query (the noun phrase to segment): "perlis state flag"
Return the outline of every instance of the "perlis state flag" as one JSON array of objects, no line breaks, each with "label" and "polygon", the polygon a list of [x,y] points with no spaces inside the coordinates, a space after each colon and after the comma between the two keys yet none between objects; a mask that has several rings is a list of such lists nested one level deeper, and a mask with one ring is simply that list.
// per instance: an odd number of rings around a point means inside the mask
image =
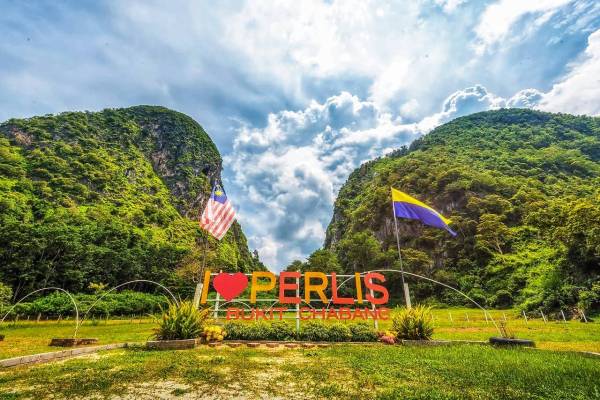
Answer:
[{"label": "perlis state flag", "polygon": [[200,226],[220,241],[225,236],[235,217],[235,212],[223,189],[217,184],[213,189],[213,190],[200,219]]},{"label": "perlis state flag", "polygon": [[451,222],[451,221],[429,206],[412,197],[405,193],[391,187],[392,195],[392,199],[395,217],[418,220],[427,225],[438,228],[445,229],[453,236],[457,234],[448,226]]}]

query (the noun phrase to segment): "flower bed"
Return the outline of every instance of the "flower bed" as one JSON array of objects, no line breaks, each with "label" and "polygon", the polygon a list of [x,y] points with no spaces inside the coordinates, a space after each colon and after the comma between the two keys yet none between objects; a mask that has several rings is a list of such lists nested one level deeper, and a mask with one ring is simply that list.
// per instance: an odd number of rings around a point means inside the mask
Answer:
[{"label": "flower bed", "polygon": [[377,333],[372,327],[365,323],[344,324],[340,323],[326,324],[319,321],[310,321],[303,324],[299,333],[292,325],[282,322],[265,323],[263,322],[249,323],[229,322],[224,325],[224,329],[227,334],[227,339],[231,340],[268,341],[286,341],[329,342],[376,342],[378,339]]}]

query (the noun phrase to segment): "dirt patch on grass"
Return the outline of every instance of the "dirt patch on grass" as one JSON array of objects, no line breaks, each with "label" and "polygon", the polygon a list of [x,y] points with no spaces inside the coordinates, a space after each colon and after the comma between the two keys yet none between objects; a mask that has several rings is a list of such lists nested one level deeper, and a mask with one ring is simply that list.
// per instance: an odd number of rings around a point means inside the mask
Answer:
[{"label": "dirt patch on grass", "polygon": [[[278,400],[307,398],[301,393],[291,394],[287,393],[281,396],[265,392],[264,393],[256,392],[249,393],[241,387],[235,385],[231,385],[227,387],[217,388],[206,386],[201,386],[187,385],[179,382],[169,381],[156,381],[156,382],[131,385],[126,388],[125,393],[108,397],[110,400],[144,400],[163,399],[168,400],[172,399],[189,400],[203,399],[204,400],[236,400],[269,399]],[[91,399],[98,400],[107,398],[107,397],[99,395],[98,396],[86,397],[86,399]]]}]

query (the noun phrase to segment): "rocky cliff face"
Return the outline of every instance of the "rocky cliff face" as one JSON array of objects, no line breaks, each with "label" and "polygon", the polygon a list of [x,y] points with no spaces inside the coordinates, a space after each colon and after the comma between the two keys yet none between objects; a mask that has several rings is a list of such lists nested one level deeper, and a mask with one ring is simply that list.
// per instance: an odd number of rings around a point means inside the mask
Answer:
[{"label": "rocky cliff face", "polygon": [[165,182],[173,195],[177,209],[184,215],[192,218],[196,216],[199,208],[205,204],[211,185],[221,180],[222,159],[216,147],[208,135],[198,123],[186,115],[159,107],[140,106],[130,108],[126,110],[139,125],[141,129],[137,143],[144,149],[156,172]]},{"label": "rocky cliff face", "polygon": [[[123,109],[109,109],[99,112],[70,112],[27,119],[13,119],[0,124],[0,259],[0,281],[12,284],[14,288],[36,288],[41,285],[52,284],[80,291],[90,282],[114,283],[141,277],[168,281],[179,280],[173,273],[183,259],[197,253],[198,243],[206,234],[199,229],[197,220],[215,182],[220,182],[222,159],[215,145],[200,125],[188,116],[162,107],[139,106]],[[225,270],[250,270],[261,266],[248,250],[245,236],[236,222],[220,243],[213,242],[212,260]]]}]

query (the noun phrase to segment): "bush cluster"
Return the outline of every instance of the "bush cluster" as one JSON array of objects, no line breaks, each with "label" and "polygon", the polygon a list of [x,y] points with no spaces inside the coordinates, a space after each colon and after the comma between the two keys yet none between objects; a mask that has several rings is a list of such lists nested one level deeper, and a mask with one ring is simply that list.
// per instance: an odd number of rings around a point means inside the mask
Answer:
[{"label": "bush cluster", "polygon": [[198,310],[191,301],[184,301],[178,304],[176,303],[170,303],[167,309],[163,313],[161,318],[157,319],[158,325],[154,332],[156,340],[173,340],[192,339],[199,338],[204,332],[204,328],[210,316],[210,309],[206,309]]},{"label": "bush cluster", "polygon": [[392,318],[392,325],[393,329],[397,334],[397,339],[416,340],[430,340],[433,334],[433,325],[431,317],[431,307],[421,306],[416,306],[409,309],[404,308],[397,311]]},{"label": "bush cluster", "polygon": [[228,335],[228,339],[239,340],[274,340],[278,341],[293,340],[300,340],[324,342],[346,342],[350,341],[363,342],[377,341],[377,334],[375,330],[366,323],[345,324],[339,323],[328,324],[321,321],[309,321],[302,324],[299,332],[296,331],[295,327],[282,321],[276,321],[271,323],[263,322],[246,323],[238,322],[229,322],[225,324],[224,328]]},{"label": "bush cluster", "polygon": [[[131,291],[124,291],[117,293],[109,293],[97,303],[87,316],[92,317],[123,316],[151,314],[157,313],[169,303],[165,296]],[[22,317],[27,316],[35,317],[39,314],[52,317],[69,315],[74,313],[74,307],[72,302],[66,294],[57,292],[36,299],[30,302],[19,303],[12,312],[13,316],[18,315]],[[79,309],[80,314],[84,314],[101,295],[76,294],[74,297]],[[0,306],[3,313],[8,311],[9,305]]]}]

